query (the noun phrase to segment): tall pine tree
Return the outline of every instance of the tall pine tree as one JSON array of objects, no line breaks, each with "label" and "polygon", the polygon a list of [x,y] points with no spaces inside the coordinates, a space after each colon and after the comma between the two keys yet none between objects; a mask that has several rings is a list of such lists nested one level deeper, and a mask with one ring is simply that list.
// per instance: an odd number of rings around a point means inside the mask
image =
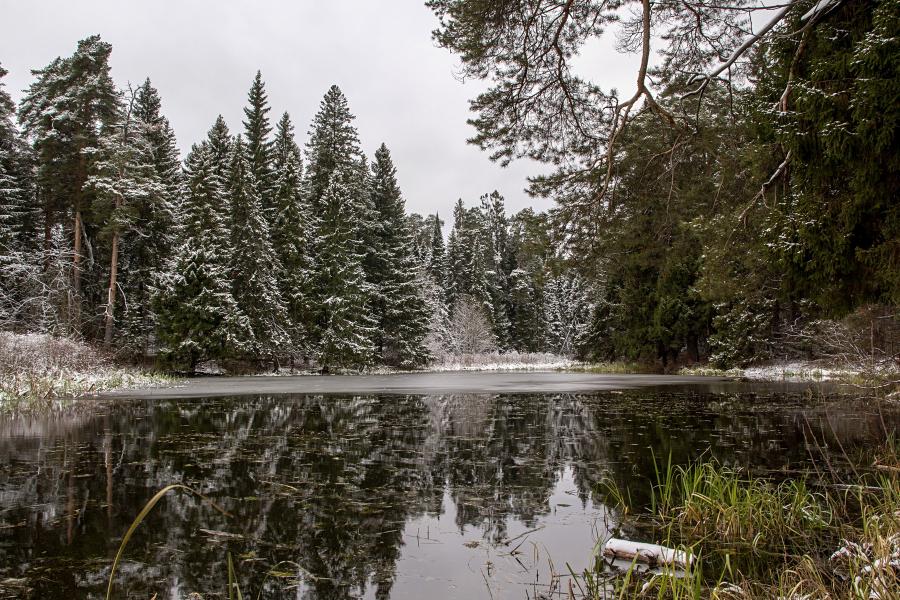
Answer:
[{"label": "tall pine tree", "polygon": [[288,319],[285,305],[278,285],[277,276],[281,269],[281,264],[272,247],[268,222],[265,215],[251,167],[251,148],[244,145],[241,135],[237,137],[232,146],[232,155],[228,193],[231,212],[231,251],[230,270],[232,282],[232,293],[240,311],[247,320],[252,332],[252,342],[248,343],[246,350],[252,356],[262,356],[277,360],[277,356],[289,349],[290,339],[285,329]]},{"label": "tall pine tree", "polygon": [[313,337],[315,333],[315,312],[312,306],[315,296],[315,279],[314,244],[318,220],[307,204],[302,185],[302,166],[300,150],[294,139],[294,129],[289,116],[286,112],[278,122],[273,147],[273,160],[276,182],[273,196],[275,209],[271,230],[273,248],[281,264],[281,268],[277,276],[279,288],[286,305],[288,318],[287,330],[290,335],[294,352],[309,356],[313,350]]},{"label": "tall pine tree", "polygon": [[374,290],[375,317],[379,328],[375,345],[386,363],[405,367],[424,364],[429,358],[423,344],[428,328],[428,311],[418,283],[417,271],[421,267],[415,262],[412,236],[408,229],[403,200],[396,179],[396,170],[387,147],[383,143],[376,152],[372,170],[372,202],[377,218],[377,251],[370,277]]},{"label": "tall pine tree", "polygon": [[49,244],[50,231],[53,224],[65,221],[68,214],[71,218],[71,235],[73,251],[72,285],[73,293],[68,312],[73,333],[81,333],[81,306],[86,290],[82,283],[87,280],[88,291],[97,294],[87,299],[98,304],[103,301],[97,292],[102,288],[100,270],[91,266],[97,263],[85,262],[84,241],[94,239],[100,226],[93,217],[92,211],[95,194],[86,184],[102,154],[99,147],[102,132],[114,128],[121,114],[121,100],[110,75],[109,58],[112,48],[96,35],[80,41],[74,54],[66,59],[58,58],[45,68],[33,72],[37,79],[28,89],[19,111],[20,120],[34,145],[37,165],[37,181],[40,197],[44,199],[45,244]]},{"label": "tall pine tree", "polygon": [[248,95],[248,104],[244,109],[245,119],[244,124],[249,165],[266,218],[271,221],[274,210],[272,193],[275,186],[276,174],[273,169],[272,152],[272,142],[269,138],[272,130],[268,116],[270,109],[264,83],[260,71],[257,72]]},{"label": "tall pine tree", "polygon": [[[112,346],[116,313],[117,299],[121,288],[118,280],[123,241],[135,236],[139,217],[152,211],[152,207],[160,202],[163,195],[163,188],[153,160],[152,147],[147,136],[145,124],[134,112],[137,92],[133,92],[116,126],[102,131],[98,144],[98,158],[95,162],[93,172],[88,178],[86,185],[95,195],[94,214],[102,224],[101,237],[108,242],[110,255],[107,288],[107,300],[104,309],[104,345],[108,348]],[[138,231],[143,236],[148,232]]]},{"label": "tall pine tree", "polygon": [[354,204],[349,185],[345,183],[350,177],[339,169],[332,176],[333,181],[326,188],[320,200],[322,216],[318,248],[319,264],[318,275],[321,298],[319,325],[321,333],[319,360],[326,372],[332,367],[348,368],[369,366],[374,356],[373,337],[376,331],[376,323],[369,313],[369,285],[366,281],[363,266],[364,255],[355,236]]},{"label": "tall pine tree", "polygon": [[228,270],[228,234],[223,214],[224,197],[210,144],[205,143],[193,147],[186,161],[187,191],[183,207],[184,220],[181,228],[184,238],[175,258],[172,271],[164,280],[156,300],[163,358],[172,364],[193,370],[198,362],[215,359],[219,360],[243,355],[254,345],[253,332],[248,320],[240,311],[232,293]]}]

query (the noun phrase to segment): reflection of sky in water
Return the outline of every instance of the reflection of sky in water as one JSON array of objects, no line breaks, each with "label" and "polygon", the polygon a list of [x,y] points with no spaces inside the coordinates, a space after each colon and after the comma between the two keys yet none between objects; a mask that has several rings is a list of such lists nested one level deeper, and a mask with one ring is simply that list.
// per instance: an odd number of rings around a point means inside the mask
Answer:
[{"label": "reflection of sky in water", "polygon": [[[638,503],[655,457],[681,463],[703,456],[764,471],[803,467],[818,446],[836,448],[835,435],[847,450],[866,443],[882,421],[897,424],[897,414],[882,414],[847,400],[813,404],[799,389],[764,386],[714,386],[574,394],[395,396],[247,396],[227,398],[122,402],[90,412],[39,418],[0,418],[0,583],[0,598],[24,596],[27,588],[35,598],[103,598],[110,560],[133,517],[159,488],[180,481],[203,491],[235,516],[226,518],[184,494],[165,498],[133,537],[114,590],[137,597],[182,598],[191,592],[222,593],[226,582],[225,553],[232,552],[246,597],[287,598],[318,600],[365,596],[374,599],[522,598],[546,591],[554,569],[567,592],[567,562],[577,573],[587,566],[597,537],[606,535],[608,517],[597,484],[606,477],[631,488]],[[313,575],[300,582],[287,577],[264,580],[266,572],[279,561],[294,561]],[[299,570],[284,564],[278,569],[288,575]]]},{"label": "reflection of sky in water", "polygon": [[[444,493],[441,514],[422,516],[407,523],[404,532],[404,545],[397,566],[398,575],[392,590],[392,598],[401,599],[437,598],[462,599],[491,596],[495,598],[524,598],[526,588],[534,598],[536,592],[547,593],[555,572],[557,585],[568,586],[568,563],[577,574],[587,567],[597,537],[604,531],[604,506],[595,507],[590,499],[584,503],[579,499],[571,467],[567,466],[559,476],[547,503],[547,513],[539,517],[531,527],[513,518],[507,517],[506,529],[509,542],[494,544],[485,539],[483,528],[476,525],[458,527],[456,523],[456,507],[449,490]],[[374,591],[370,589],[368,597],[375,598]]]}]

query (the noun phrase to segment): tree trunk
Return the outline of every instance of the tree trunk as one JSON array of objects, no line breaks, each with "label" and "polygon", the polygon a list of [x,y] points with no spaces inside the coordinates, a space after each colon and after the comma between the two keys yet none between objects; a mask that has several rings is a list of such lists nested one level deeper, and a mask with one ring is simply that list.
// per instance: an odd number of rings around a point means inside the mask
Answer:
[{"label": "tree trunk", "polygon": [[43,265],[43,273],[49,271],[51,262],[52,234],[52,223],[50,209],[45,208],[44,215],[44,241],[43,246],[44,250]]},{"label": "tree trunk", "polygon": [[686,346],[689,359],[692,364],[698,362],[700,357],[699,354],[699,344],[697,336],[692,335],[688,337]]},{"label": "tree trunk", "polygon": [[72,285],[72,292],[69,299],[69,326],[77,331],[80,330],[81,277],[82,226],[81,211],[76,208],[74,220],[74,247],[73,262]]},{"label": "tree trunk", "polygon": [[112,346],[114,319],[114,310],[116,295],[116,285],[117,281],[119,236],[119,232],[113,232],[112,241],[109,284],[108,293],[108,298],[105,313],[105,323],[104,346],[108,349]]}]

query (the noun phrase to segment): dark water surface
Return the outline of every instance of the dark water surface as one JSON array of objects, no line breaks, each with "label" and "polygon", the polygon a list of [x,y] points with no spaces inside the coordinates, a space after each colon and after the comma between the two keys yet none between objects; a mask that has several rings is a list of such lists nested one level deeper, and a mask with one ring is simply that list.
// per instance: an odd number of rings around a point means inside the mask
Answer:
[{"label": "dark water surface", "polygon": [[553,573],[566,574],[568,563],[577,573],[588,565],[595,542],[616,525],[617,515],[606,508],[599,483],[606,477],[633,488],[639,501],[643,478],[653,473],[653,455],[683,463],[702,456],[760,471],[805,469],[823,446],[852,452],[898,420],[834,392],[826,399],[802,386],[719,384],[576,393],[291,395],[117,400],[88,413],[0,420],[0,598],[103,598],[112,558],[132,519],[155,492],[170,483],[184,483],[204,493],[233,515],[228,518],[186,493],[173,493],[161,502],[133,536],[113,589],[116,598],[184,598],[197,591],[206,599],[226,597],[226,555],[231,552],[245,597],[323,599],[356,597],[404,599],[532,598],[547,591]]}]

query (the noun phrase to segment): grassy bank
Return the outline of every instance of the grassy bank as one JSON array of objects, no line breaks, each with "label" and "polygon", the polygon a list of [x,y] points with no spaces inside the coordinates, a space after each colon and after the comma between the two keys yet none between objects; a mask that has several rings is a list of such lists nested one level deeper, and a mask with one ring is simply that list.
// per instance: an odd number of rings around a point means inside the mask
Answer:
[{"label": "grassy bank", "polygon": [[830,471],[803,478],[778,481],[754,477],[712,462],[680,467],[661,465],[655,475],[649,506],[632,507],[628,491],[608,483],[609,495],[621,516],[621,527],[631,535],[689,552],[694,558],[692,566],[677,572],[670,568],[642,570],[635,564],[622,569],[599,557],[585,577],[588,598],[626,598],[755,600],[782,598],[786,600],[851,598],[863,600],[900,598],[900,461],[897,441],[891,438],[862,464],[850,468],[851,477],[840,477]]},{"label": "grassy bank", "polygon": [[39,334],[16,334],[0,331],[0,411],[52,410],[70,405],[74,399],[113,389],[167,385],[175,381],[171,376],[119,364],[110,356],[91,346],[68,339]]},{"label": "grassy bank", "polygon": [[678,374],[742,378],[753,381],[792,381],[811,382],[828,381],[878,389],[894,388],[900,385],[900,367],[894,361],[884,361],[868,363],[859,363],[816,361],[790,361],[784,362],[755,365],[744,368],[718,369],[710,365],[697,365],[680,369]]}]

